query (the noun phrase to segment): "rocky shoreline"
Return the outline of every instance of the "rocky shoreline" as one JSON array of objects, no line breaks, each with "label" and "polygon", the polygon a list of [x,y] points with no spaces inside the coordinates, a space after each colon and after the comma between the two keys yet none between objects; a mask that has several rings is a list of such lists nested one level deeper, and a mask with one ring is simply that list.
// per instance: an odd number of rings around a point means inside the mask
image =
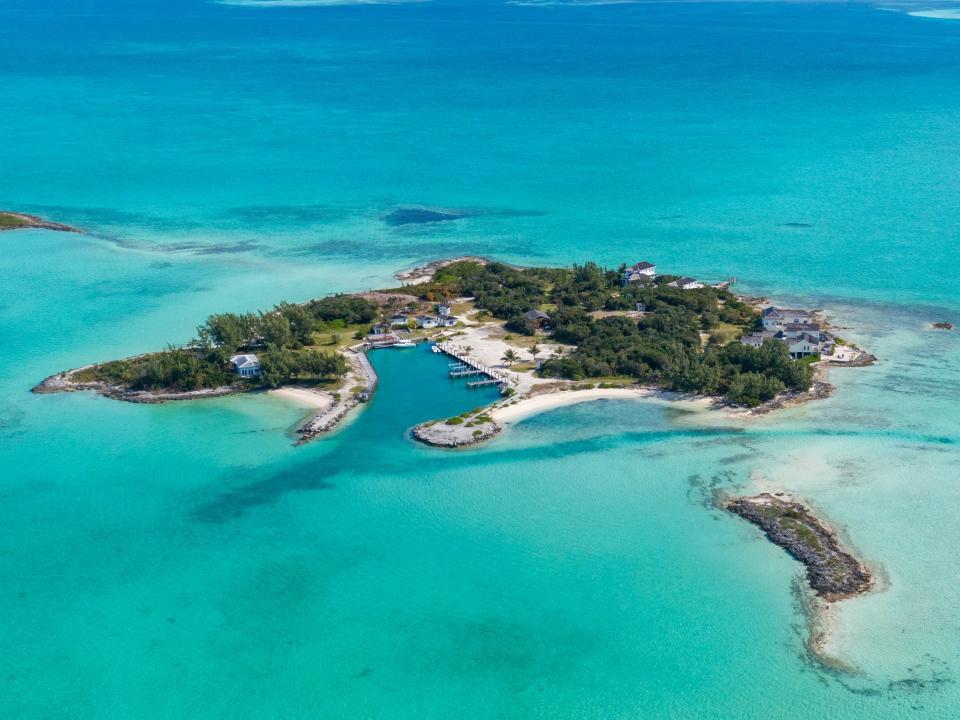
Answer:
[{"label": "rocky shoreline", "polygon": [[808,584],[817,596],[830,603],[858,596],[870,590],[874,582],[870,570],[858,559],[842,548],[835,532],[813,515],[809,508],[795,500],[782,498],[770,493],[764,493],[751,497],[739,497],[727,500],[721,504],[727,510],[758,526],[770,541],[781,547],[806,567]]},{"label": "rocky shoreline", "polygon": [[22,229],[44,229],[63,232],[78,233],[84,232],[77,228],[67,225],[50,221],[38,216],[22,213],[0,210],[0,232]]},{"label": "rocky shoreline", "polygon": [[440,420],[423,423],[414,427],[411,432],[414,439],[427,445],[446,448],[461,448],[473,446],[484,442],[492,438],[502,431],[502,427],[488,416],[482,413],[467,417],[459,416],[446,421]]},{"label": "rocky shoreline", "polygon": [[[334,395],[334,403],[327,409],[311,417],[296,430],[298,437],[297,445],[305,444],[317,436],[333,430],[347,415],[352,409],[372,396],[378,384],[378,376],[368,359],[362,350],[350,351],[342,353],[351,368],[344,379],[343,387],[345,391]],[[351,388],[362,388],[361,392],[353,392]]]},{"label": "rocky shoreline", "polygon": [[[819,371],[810,388],[803,391],[787,391],[756,407],[745,412],[749,415],[754,416],[764,415],[771,412],[785,408],[798,406],[814,400],[821,400],[830,396],[834,390],[834,386],[823,379]],[[721,402],[720,398],[715,401]]]},{"label": "rocky shoreline", "polygon": [[[30,389],[34,394],[49,394],[88,391],[93,392],[109,399],[140,404],[161,404],[167,402],[215,398],[260,391],[262,389],[239,383],[220,387],[178,392],[163,392],[143,390],[132,390],[123,386],[96,380],[75,380],[75,375],[96,368],[96,363],[50,375]],[[344,352],[344,356],[350,365],[350,370],[344,380],[344,388],[362,388],[361,392],[348,392],[344,395],[334,394],[334,402],[329,408],[311,417],[297,428],[296,433],[299,437],[297,444],[304,444],[318,435],[328,432],[338,425],[353,408],[370,397],[375,390],[378,380],[376,373],[363,353]]]},{"label": "rocky shoreline", "polygon": [[31,389],[31,393],[46,394],[85,391],[90,391],[110,399],[141,404],[158,404],[170,401],[193,400],[197,399],[221,397],[249,392],[249,388],[239,384],[191,391],[175,392],[161,392],[142,390],[132,390],[123,386],[94,380],[84,381],[74,380],[72,375],[95,367],[94,364],[51,375],[43,380]]},{"label": "rocky shoreline", "polygon": [[412,269],[395,273],[394,277],[404,285],[414,285],[423,283],[432,280],[437,271],[448,265],[458,262],[471,262],[485,265],[491,263],[488,258],[477,256],[459,256],[452,258],[432,261],[423,266],[414,267]]}]

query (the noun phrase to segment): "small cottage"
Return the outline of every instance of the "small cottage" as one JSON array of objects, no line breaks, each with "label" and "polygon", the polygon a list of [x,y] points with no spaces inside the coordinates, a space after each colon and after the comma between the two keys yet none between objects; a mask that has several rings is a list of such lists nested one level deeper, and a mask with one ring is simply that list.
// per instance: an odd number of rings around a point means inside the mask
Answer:
[{"label": "small cottage", "polygon": [[261,367],[258,358],[255,354],[239,354],[230,358],[230,365],[239,376],[245,378],[256,377],[261,374]]},{"label": "small cottage", "polygon": [[417,319],[417,327],[424,329],[430,329],[438,327],[440,320],[434,316],[419,316]]},{"label": "small cottage", "polygon": [[549,327],[552,318],[546,313],[539,310],[531,309],[522,315],[525,320],[533,324],[536,328],[543,329]]},{"label": "small cottage", "polygon": [[669,283],[668,282],[668,287],[675,287],[684,290],[700,289],[704,287],[703,283],[693,278],[687,277],[683,277]]},{"label": "small cottage", "polygon": [[450,305],[441,303],[436,305],[436,309],[437,313],[440,317],[447,317],[451,316],[452,311],[452,307]]}]

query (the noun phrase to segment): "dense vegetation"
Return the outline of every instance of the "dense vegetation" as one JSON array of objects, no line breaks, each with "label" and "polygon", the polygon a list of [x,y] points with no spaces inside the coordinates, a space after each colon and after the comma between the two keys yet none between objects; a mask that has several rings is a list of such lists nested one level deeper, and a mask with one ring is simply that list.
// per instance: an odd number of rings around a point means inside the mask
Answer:
[{"label": "dense vegetation", "polygon": [[[542,309],[550,313],[549,331],[557,342],[577,346],[568,356],[546,360],[540,372],[545,375],[578,380],[624,374],[643,382],[682,392],[724,396],[736,404],[754,406],[787,389],[807,389],[812,381],[812,369],[807,362],[790,359],[786,344],[774,340],[757,349],[726,340],[756,326],[758,313],[726,290],[709,287],[685,291],[667,285],[676,276],[661,276],[654,282],[620,287],[621,270],[604,269],[593,263],[558,269],[533,268],[520,270],[500,263],[481,264],[464,262],[445,266],[431,282],[416,289],[425,300],[464,295],[476,297],[476,306],[505,321],[509,330],[529,334],[537,332],[537,324],[523,316],[530,309]],[[645,311],[641,317],[605,313],[635,310],[640,303]]]},{"label": "dense vegetation", "polygon": [[[322,382],[342,377],[347,371],[346,361],[339,354],[311,348],[314,333],[323,328],[369,322],[377,316],[377,305],[361,298],[338,295],[314,301],[308,305],[297,305],[284,302],[267,312],[239,314],[225,313],[211,315],[197,330],[197,337],[185,348],[175,348],[134,358],[100,364],[85,374],[88,378],[122,385],[134,390],[161,390],[177,392],[219,387],[236,383],[273,387],[290,382]],[[242,380],[230,368],[228,359],[239,352],[256,352],[261,366],[261,376]]]}]

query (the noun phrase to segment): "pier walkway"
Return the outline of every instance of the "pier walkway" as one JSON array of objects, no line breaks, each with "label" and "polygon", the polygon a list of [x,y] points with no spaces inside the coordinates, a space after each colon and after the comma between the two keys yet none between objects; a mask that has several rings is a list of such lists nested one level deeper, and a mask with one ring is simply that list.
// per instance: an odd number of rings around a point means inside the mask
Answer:
[{"label": "pier walkway", "polygon": [[436,350],[452,358],[457,362],[448,362],[449,375],[452,379],[464,377],[476,377],[479,379],[466,383],[469,389],[497,385],[508,385],[508,379],[500,373],[480,363],[458,350],[449,342],[439,342],[434,346]]}]

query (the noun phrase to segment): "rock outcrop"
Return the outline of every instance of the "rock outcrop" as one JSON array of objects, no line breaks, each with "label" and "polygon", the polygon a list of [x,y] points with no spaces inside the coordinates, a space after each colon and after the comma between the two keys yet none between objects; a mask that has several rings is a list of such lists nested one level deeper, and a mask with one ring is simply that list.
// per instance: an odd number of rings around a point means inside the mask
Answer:
[{"label": "rock outcrop", "polygon": [[453,424],[449,421],[434,421],[421,424],[413,428],[412,435],[417,440],[430,446],[452,448],[465,447],[478,444],[491,438],[501,431],[501,427],[491,419],[484,417],[473,420],[458,418],[462,422]]},{"label": "rock outcrop", "polygon": [[805,565],[809,586],[828,603],[862,594],[870,589],[873,582],[871,574],[865,565],[841,547],[835,533],[814,516],[808,508],[798,502],[779,498],[767,492],[753,497],[739,497],[724,502],[725,508],[760,527],[771,541],[783,548],[793,557]]}]

